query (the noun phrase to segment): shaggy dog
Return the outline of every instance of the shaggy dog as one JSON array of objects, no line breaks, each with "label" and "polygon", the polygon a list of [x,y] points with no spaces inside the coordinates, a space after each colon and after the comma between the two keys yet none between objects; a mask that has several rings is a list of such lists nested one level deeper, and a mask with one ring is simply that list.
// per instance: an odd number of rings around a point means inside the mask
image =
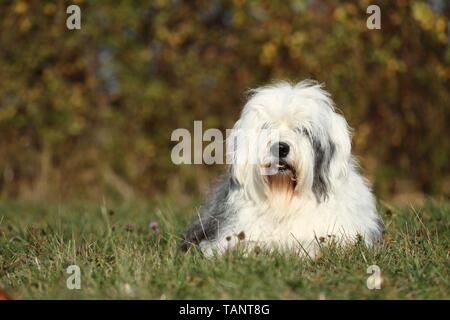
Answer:
[{"label": "shaggy dog", "polygon": [[[227,151],[233,160],[227,173],[220,178],[198,216],[198,221],[188,228],[183,237],[181,248],[186,251],[192,245],[198,246],[206,256],[222,253],[238,244],[247,248],[256,246],[270,250],[286,250],[315,257],[322,245],[329,243],[344,245],[353,243],[360,239],[370,246],[380,237],[380,220],[377,213],[375,200],[364,178],[358,173],[357,164],[351,153],[351,141],[350,130],[345,119],[336,112],[329,93],[315,82],[307,80],[294,85],[284,82],[252,90],[250,98],[227,140]],[[257,141],[251,139],[266,137]],[[261,134],[268,130],[270,134]]]}]

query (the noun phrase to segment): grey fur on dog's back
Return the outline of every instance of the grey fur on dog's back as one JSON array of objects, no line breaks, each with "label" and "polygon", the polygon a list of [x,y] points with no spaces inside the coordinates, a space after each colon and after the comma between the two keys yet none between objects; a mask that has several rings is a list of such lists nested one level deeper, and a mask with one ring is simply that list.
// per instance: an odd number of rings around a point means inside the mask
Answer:
[{"label": "grey fur on dog's back", "polygon": [[180,250],[187,251],[191,245],[197,245],[204,240],[214,240],[217,236],[219,229],[223,227],[231,221],[234,213],[233,209],[227,205],[227,201],[230,191],[237,186],[228,173],[221,176],[209,195],[205,204],[200,209],[200,216],[198,220],[187,229],[180,244]]}]

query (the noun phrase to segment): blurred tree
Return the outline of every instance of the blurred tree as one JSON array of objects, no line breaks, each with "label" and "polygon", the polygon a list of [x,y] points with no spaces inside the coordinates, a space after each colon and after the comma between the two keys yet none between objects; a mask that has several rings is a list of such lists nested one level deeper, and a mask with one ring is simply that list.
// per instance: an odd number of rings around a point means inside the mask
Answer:
[{"label": "blurred tree", "polygon": [[[170,133],[181,126],[192,130],[194,120],[204,120],[204,127],[231,128],[245,100],[244,90],[278,79],[301,80],[309,77],[324,82],[355,131],[354,147],[380,196],[412,190],[433,194],[450,195],[449,89],[450,69],[449,26],[450,4],[446,1],[381,1],[382,30],[367,30],[366,25],[368,0],[352,1],[317,1],[311,0],[267,1],[224,0],[196,1],[158,0],[154,1],[63,1],[11,0],[0,3],[0,188],[3,196],[30,197],[82,194],[95,196],[104,192],[115,192],[128,199],[137,193],[190,192],[204,186],[217,170],[199,166],[174,166],[170,160]],[[82,10],[81,30],[67,30],[66,25],[66,6],[78,4]]]}]

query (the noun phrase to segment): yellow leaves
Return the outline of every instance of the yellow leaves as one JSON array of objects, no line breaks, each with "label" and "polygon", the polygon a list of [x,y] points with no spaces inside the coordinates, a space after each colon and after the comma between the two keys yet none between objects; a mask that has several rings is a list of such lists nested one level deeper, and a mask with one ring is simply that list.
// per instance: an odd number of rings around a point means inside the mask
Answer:
[{"label": "yellow leaves", "polygon": [[169,36],[169,31],[166,26],[161,26],[155,30],[156,36],[157,39],[159,40],[166,41]]},{"label": "yellow leaves", "polygon": [[24,14],[28,9],[28,5],[23,1],[19,1],[14,7],[14,12],[18,14]]},{"label": "yellow leaves", "polygon": [[148,62],[151,58],[152,56],[152,52],[146,48],[144,48],[140,50],[139,49],[138,53],[140,57],[143,61]]},{"label": "yellow leaves", "polygon": [[390,16],[391,23],[396,26],[402,25],[401,24],[403,20],[402,16],[397,12],[392,12]]},{"label": "yellow leaves", "polygon": [[291,58],[299,58],[301,54],[301,50],[305,44],[307,40],[307,34],[304,32],[296,31],[292,36],[287,39],[286,44],[289,49],[289,51]]},{"label": "yellow leaves", "polygon": [[83,94],[83,88],[78,85],[73,87],[69,94],[69,104],[74,110],[83,111],[87,108],[86,101]]},{"label": "yellow leaves", "polygon": [[336,9],[333,14],[334,18],[338,21],[342,21],[346,19],[347,17],[347,13],[344,7],[341,6],[341,7],[336,8]]},{"label": "yellow leaves", "polygon": [[80,116],[76,116],[70,123],[68,127],[68,130],[70,134],[75,136],[76,135],[80,134],[85,128],[86,126],[86,119]]},{"label": "yellow leaves", "polygon": [[240,7],[244,5],[245,4],[245,0],[233,0],[233,2],[236,6]]},{"label": "yellow leaves", "polygon": [[19,26],[19,30],[22,32],[26,32],[30,29],[32,25],[30,19],[26,17],[26,18],[20,20]]},{"label": "yellow leaves", "polygon": [[346,3],[345,6],[347,12],[352,15],[358,15],[359,13],[358,8],[352,3]]},{"label": "yellow leaves", "polygon": [[31,28],[32,24],[28,16],[27,17],[27,12],[29,8],[26,2],[24,1],[20,1],[15,4],[13,10],[16,14],[23,15],[23,19],[22,17],[19,21],[18,27],[21,32],[26,32]]},{"label": "yellow leaves", "polygon": [[17,111],[15,106],[13,105],[8,105],[8,106],[0,108],[0,123],[3,121],[7,121],[11,119],[16,115]]},{"label": "yellow leaves", "polygon": [[363,123],[358,126],[358,127],[353,138],[354,140],[355,145],[362,149],[366,148],[368,144],[369,140],[369,136],[371,132],[372,129],[369,123]]},{"label": "yellow leaves", "polygon": [[154,2],[154,6],[155,5],[159,8],[164,8],[168,6],[169,5],[169,1],[167,0],[155,0]]},{"label": "yellow leaves", "polygon": [[49,3],[44,6],[44,14],[49,15],[51,15],[55,13],[57,8],[55,4],[53,3]]},{"label": "yellow leaves", "polygon": [[432,8],[426,3],[418,2],[413,4],[412,10],[412,14],[415,20],[419,22],[420,25],[424,30],[436,32],[439,42],[444,44],[448,43],[448,35],[446,34],[446,30],[448,22],[444,16],[440,16],[432,10]]},{"label": "yellow leaves", "polygon": [[439,32],[445,32],[446,26],[447,28],[447,23],[443,17],[441,17],[437,20],[436,25],[436,30]]},{"label": "yellow leaves", "polygon": [[412,14],[414,18],[415,19],[419,22],[423,29],[427,30],[431,30],[433,28],[434,22],[434,14],[431,8],[427,3],[421,2],[415,2],[412,6]]},{"label": "yellow leaves", "polygon": [[393,74],[397,72],[402,72],[406,71],[406,65],[402,60],[392,58],[388,60],[387,65],[387,71],[391,74]]},{"label": "yellow leaves", "polygon": [[237,11],[233,16],[233,25],[238,26],[240,26],[244,24],[245,20],[245,16],[244,12],[240,11]]},{"label": "yellow leaves", "polygon": [[300,47],[306,42],[307,38],[307,34],[304,32],[298,32],[300,31],[296,32],[290,37],[289,45],[292,47]]},{"label": "yellow leaves", "polygon": [[445,68],[442,64],[436,64],[434,68],[435,70],[436,76],[442,79],[445,79],[447,76],[447,72]]},{"label": "yellow leaves", "polygon": [[176,29],[169,29],[169,28],[165,26],[161,26],[156,30],[156,34],[157,38],[168,43],[172,48],[179,46],[193,31],[193,27],[189,25],[185,24],[183,24],[180,28]]},{"label": "yellow leaves", "polygon": [[262,48],[262,51],[260,57],[260,62],[264,65],[270,65],[273,60],[277,52],[277,47],[273,42],[269,42],[265,44],[264,44]]},{"label": "yellow leaves", "polygon": [[448,23],[444,17],[440,17],[436,22],[436,30],[438,33],[438,38],[441,43],[446,44],[448,43],[449,36],[446,34],[446,30]]},{"label": "yellow leaves", "polygon": [[391,74],[396,72],[398,68],[397,67],[397,61],[393,59],[389,59],[391,60],[388,60],[387,67],[388,72],[391,73]]},{"label": "yellow leaves", "polygon": [[355,22],[355,18],[359,19],[360,15],[361,17],[361,12],[355,4],[349,3],[345,3],[347,4],[342,4],[337,7],[334,11],[333,13],[333,17],[338,23],[351,24]]}]

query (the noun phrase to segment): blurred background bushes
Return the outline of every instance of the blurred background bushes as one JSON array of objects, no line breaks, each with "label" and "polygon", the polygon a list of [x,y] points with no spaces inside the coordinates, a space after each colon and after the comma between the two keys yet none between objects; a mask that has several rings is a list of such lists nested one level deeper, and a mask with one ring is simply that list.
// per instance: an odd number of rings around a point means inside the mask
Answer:
[{"label": "blurred background bushes", "polygon": [[[406,195],[419,198],[426,194],[450,196],[449,154],[450,94],[449,2],[444,0],[424,1],[326,1],[304,0],[270,1],[221,0],[199,1],[162,0],[146,1],[11,1],[5,0],[0,3],[0,195],[5,198],[38,199],[50,197],[96,197],[110,193],[127,199],[139,196],[155,196],[168,193],[186,197],[204,190],[223,167],[194,165],[175,166],[170,159],[172,131],[177,128],[193,129],[193,120],[203,120],[203,129],[214,127],[224,130],[233,126],[245,101],[245,90],[279,79],[299,80],[310,78],[323,82],[355,131],[354,150],[378,195],[385,198]],[[66,25],[66,6],[77,3],[82,10],[81,30],[67,30]],[[366,29],[366,9],[371,3],[381,6],[382,30]]]}]

